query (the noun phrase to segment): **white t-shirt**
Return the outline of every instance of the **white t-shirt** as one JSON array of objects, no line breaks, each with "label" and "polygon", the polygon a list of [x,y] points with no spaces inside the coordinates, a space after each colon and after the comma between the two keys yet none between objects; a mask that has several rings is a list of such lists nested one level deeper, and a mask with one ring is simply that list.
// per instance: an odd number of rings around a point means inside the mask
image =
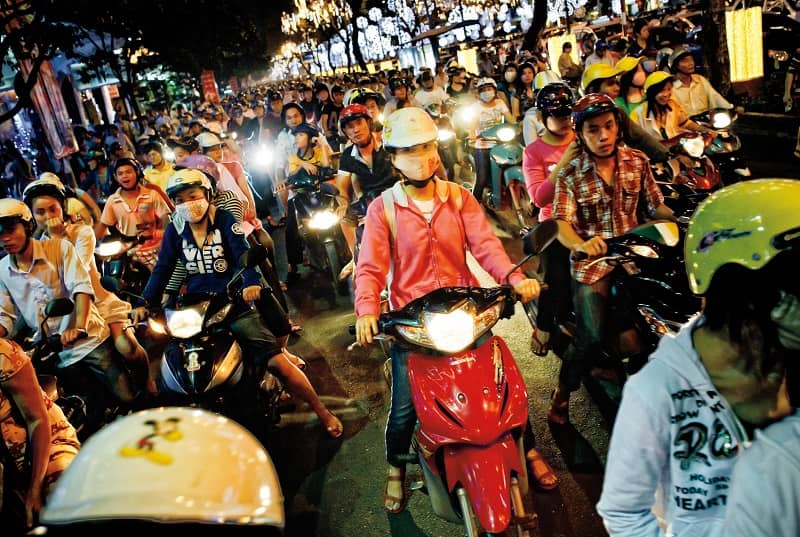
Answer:
[{"label": "white t-shirt", "polygon": [[423,89],[421,89],[415,93],[416,100],[420,107],[424,107],[430,104],[441,104],[447,101],[448,97],[444,89],[435,85],[430,91]]}]

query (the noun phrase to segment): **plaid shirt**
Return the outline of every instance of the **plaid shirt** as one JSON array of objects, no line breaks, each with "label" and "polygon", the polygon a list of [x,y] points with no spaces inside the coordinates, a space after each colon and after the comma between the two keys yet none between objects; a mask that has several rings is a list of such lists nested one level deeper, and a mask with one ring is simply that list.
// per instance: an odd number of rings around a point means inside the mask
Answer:
[{"label": "plaid shirt", "polygon": [[[585,240],[595,236],[607,239],[623,234],[639,224],[638,214],[645,211],[649,217],[663,202],[663,196],[652,174],[647,157],[637,150],[620,147],[617,151],[617,166],[613,186],[609,186],[595,173],[594,162],[587,153],[583,153],[564,167],[558,176],[553,207],[553,218],[569,222],[580,237]],[[579,283],[592,284],[610,273],[614,268],[606,262],[600,262],[588,267],[591,260],[572,261],[573,276]],[[640,206],[640,200],[645,203],[646,207]]]}]

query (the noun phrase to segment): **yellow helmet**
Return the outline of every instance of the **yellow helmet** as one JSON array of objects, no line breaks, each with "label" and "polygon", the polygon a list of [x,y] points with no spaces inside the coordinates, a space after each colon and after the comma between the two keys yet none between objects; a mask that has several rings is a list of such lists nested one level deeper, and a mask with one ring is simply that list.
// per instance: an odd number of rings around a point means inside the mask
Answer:
[{"label": "yellow helmet", "polygon": [[618,61],[615,66],[615,69],[622,73],[626,73],[631,71],[637,67],[643,58],[639,57],[625,56]]},{"label": "yellow helmet", "polygon": [[674,76],[664,71],[656,71],[647,76],[644,84],[644,88],[645,94],[649,88],[653,86],[661,83],[668,79],[674,79]]},{"label": "yellow helmet", "polygon": [[604,63],[594,63],[585,69],[581,81],[582,90],[587,91],[587,88],[595,81],[610,78],[617,75],[621,72],[616,68]]},{"label": "yellow helmet", "polygon": [[266,450],[250,432],[232,420],[205,410],[179,407],[163,407],[130,414],[106,426],[88,439],[76,457],[57,482],[39,519],[45,526],[56,526],[114,520],[142,520],[167,523],[232,524],[283,528],[285,523],[283,498],[276,471]]},{"label": "yellow helmet", "polygon": [[778,254],[787,249],[792,241],[797,245],[800,237],[800,181],[785,179],[761,179],[741,182],[724,188],[711,195],[698,206],[690,221],[685,242],[685,261],[691,289],[696,294],[705,294],[716,271],[725,264],[734,263],[751,270],[757,270],[763,267]]}]

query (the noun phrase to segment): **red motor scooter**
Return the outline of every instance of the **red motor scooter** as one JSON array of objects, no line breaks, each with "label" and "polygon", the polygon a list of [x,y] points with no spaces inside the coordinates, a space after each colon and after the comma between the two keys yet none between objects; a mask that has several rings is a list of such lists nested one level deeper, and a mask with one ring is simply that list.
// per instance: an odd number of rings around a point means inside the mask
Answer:
[{"label": "red motor scooter", "polygon": [[[536,514],[526,514],[523,498],[529,491],[522,437],[528,422],[528,397],[523,377],[507,345],[500,337],[491,336],[476,348],[472,348],[500,319],[512,317],[518,297],[511,286],[507,284],[492,288],[464,287],[440,288],[411,302],[401,309],[382,314],[378,321],[383,337],[399,338],[416,349],[408,358],[409,380],[418,422],[412,444],[416,454],[410,462],[417,462],[423,470],[424,485],[437,515],[452,522],[463,524],[468,537],[502,535],[510,527],[516,527],[518,537],[529,536],[536,523]],[[538,225],[525,237],[525,257],[515,269],[546,248],[557,235],[557,224],[551,220]]]}]

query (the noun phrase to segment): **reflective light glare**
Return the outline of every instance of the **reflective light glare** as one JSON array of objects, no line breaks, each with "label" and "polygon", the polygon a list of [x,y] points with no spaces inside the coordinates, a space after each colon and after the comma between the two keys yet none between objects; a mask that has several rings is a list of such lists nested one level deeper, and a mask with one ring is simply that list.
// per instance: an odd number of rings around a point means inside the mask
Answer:
[{"label": "reflective light glare", "polygon": [[508,142],[514,139],[516,134],[514,129],[510,127],[505,127],[498,129],[496,135],[499,140],[503,142]]},{"label": "reflective light glare", "polygon": [[339,222],[339,217],[333,211],[327,210],[315,212],[309,220],[308,225],[310,229],[324,230],[329,229]]},{"label": "reflective light glare", "polygon": [[438,132],[438,139],[443,142],[447,142],[455,137],[455,133],[451,130],[447,129],[440,129]]},{"label": "reflective light glare", "polygon": [[170,334],[180,339],[185,339],[193,336],[200,332],[202,325],[203,316],[195,308],[190,308],[178,311],[167,310],[167,324]]},{"label": "reflective light glare", "polygon": [[436,349],[445,352],[455,353],[462,350],[469,346],[474,340],[474,320],[473,315],[461,309],[446,313],[425,313],[425,325],[428,333]]},{"label": "reflective light glare", "polygon": [[174,162],[176,157],[174,152],[173,150],[169,148],[164,148],[163,153],[164,159],[169,161]]},{"label": "reflective light glare", "polygon": [[96,247],[95,252],[98,256],[106,257],[113,256],[121,252],[123,248],[123,243],[120,241],[110,241],[101,243]]},{"label": "reflective light glare", "polygon": [[632,245],[628,248],[637,255],[642,257],[653,258],[659,258],[658,254],[650,247],[645,245]]},{"label": "reflective light glare", "polygon": [[685,138],[681,140],[681,144],[686,152],[691,156],[698,159],[702,155],[705,148],[705,144],[702,138],[698,136],[693,138]]},{"label": "reflective light glare", "polygon": [[163,323],[157,320],[152,318],[148,318],[148,325],[149,329],[158,334],[164,335],[167,333],[166,328]]},{"label": "reflective light glare", "polygon": [[273,158],[273,154],[271,150],[265,146],[261,146],[256,152],[254,156],[254,161],[257,166],[265,168],[272,164]]},{"label": "reflective light glare", "polygon": [[712,119],[712,124],[715,129],[721,129],[730,126],[731,122],[731,117],[729,112],[725,111],[714,112]]}]

